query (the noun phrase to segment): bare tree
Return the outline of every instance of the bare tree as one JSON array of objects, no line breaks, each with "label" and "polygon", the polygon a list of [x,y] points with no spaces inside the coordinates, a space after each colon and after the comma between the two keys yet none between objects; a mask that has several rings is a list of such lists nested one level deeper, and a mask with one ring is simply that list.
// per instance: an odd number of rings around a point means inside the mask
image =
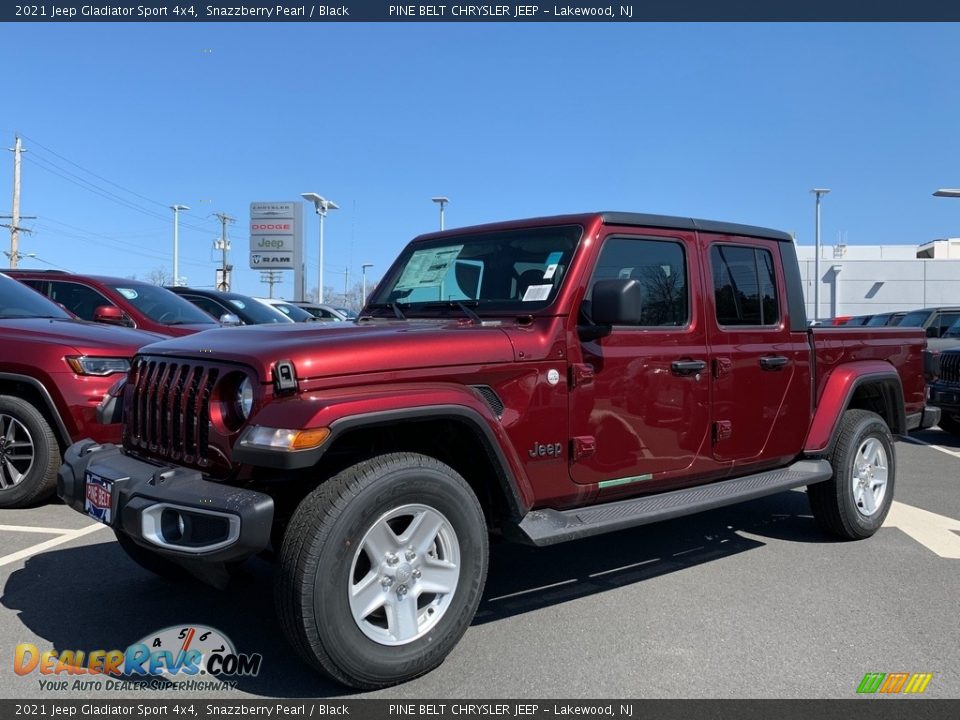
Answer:
[{"label": "bare tree", "polygon": [[171,275],[164,267],[156,267],[147,274],[147,279],[152,285],[163,286],[172,284],[171,279]]}]

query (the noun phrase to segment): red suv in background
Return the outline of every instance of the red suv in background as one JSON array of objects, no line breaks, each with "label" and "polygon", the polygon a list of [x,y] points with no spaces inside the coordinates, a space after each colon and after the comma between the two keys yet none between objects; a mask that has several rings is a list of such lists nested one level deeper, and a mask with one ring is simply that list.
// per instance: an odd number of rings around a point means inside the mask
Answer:
[{"label": "red suv in background", "polygon": [[170,336],[180,336],[220,326],[218,322],[189,302],[162,288],[145,282],[114,277],[78,275],[54,270],[4,270],[5,273],[45,295],[83,320],[126,326]]},{"label": "red suv in background", "polygon": [[160,335],[116,327],[101,326],[75,319],[61,308],[27,287],[0,274],[0,407],[0,508],[21,507],[43,499],[53,492],[63,449],[76,439],[92,436],[99,442],[119,442],[120,424],[100,425],[96,418],[97,407],[109,388],[129,370],[129,360],[140,347],[166,338]]}]

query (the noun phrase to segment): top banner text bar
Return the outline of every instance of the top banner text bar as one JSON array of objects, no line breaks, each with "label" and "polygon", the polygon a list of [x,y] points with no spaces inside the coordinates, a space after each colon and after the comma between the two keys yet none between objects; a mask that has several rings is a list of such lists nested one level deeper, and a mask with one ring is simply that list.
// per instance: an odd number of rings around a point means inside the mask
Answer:
[{"label": "top banner text bar", "polygon": [[960,21],[960,3],[945,3],[940,0],[919,0],[909,3],[886,0],[865,3],[860,0],[797,0],[788,3],[771,0],[685,0],[648,0],[631,3],[584,2],[553,4],[384,3],[371,0],[355,0],[331,4],[300,2],[253,2],[249,1],[205,3],[160,1],[83,3],[71,0],[31,4],[16,4],[0,7],[0,22],[141,22],[182,23],[205,22],[447,22],[603,22],[607,23],[689,21],[750,22],[804,21],[855,22],[905,22]]}]

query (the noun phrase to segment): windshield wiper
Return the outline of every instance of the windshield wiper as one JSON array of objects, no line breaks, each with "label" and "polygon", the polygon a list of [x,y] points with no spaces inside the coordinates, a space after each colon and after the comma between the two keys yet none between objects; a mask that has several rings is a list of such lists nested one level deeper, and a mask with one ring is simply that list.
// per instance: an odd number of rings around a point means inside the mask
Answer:
[{"label": "windshield wiper", "polygon": [[[482,325],[482,318],[472,310],[471,307],[477,307],[479,303],[475,301],[466,302],[455,300],[449,301],[436,301],[416,303],[417,307],[428,308],[458,308],[475,324]],[[404,303],[403,305],[408,308],[415,303]]]},{"label": "windshield wiper", "polygon": [[392,310],[397,318],[401,320],[408,320],[401,310],[398,304],[394,303],[377,303],[367,305],[367,309],[381,309]]}]

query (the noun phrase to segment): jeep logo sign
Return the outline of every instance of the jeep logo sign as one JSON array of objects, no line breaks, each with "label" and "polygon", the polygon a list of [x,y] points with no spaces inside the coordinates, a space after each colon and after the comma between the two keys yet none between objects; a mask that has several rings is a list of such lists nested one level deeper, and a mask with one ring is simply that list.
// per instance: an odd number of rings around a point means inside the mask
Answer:
[{"label": "jeep logo sign", "polygon": [[251,203],[249,225],[250,249],[250,268],[261,270],[295,270],[294,294],[299,298],[298,292],[303,286],[301,275],[303,268],[303,202],[275,201]]}]

